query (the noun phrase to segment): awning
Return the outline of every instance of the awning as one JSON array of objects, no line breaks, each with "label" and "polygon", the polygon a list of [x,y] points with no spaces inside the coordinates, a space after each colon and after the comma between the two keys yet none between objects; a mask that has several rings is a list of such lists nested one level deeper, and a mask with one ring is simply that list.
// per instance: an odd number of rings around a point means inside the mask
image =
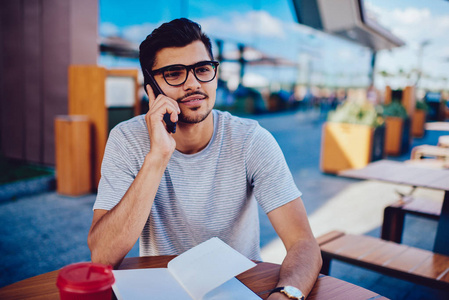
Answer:
[{"label": "awning", "polygon": [[390,49],[406,45],[403,41],[372,19],[368,17],[363,4],[363,0],[293,0],[294,6],[298,21],[300,23],[331,34],[342,37],[364,46],[368,47],[374,51],[385,49]]},{"label": "awning", "polygon": [[139,58],[139,51],[138,46],[120,37],[114,36],[108,37],[100,37],[99,46],[101,54],[102,53],[110,54],[111,55],[120,57]]}]

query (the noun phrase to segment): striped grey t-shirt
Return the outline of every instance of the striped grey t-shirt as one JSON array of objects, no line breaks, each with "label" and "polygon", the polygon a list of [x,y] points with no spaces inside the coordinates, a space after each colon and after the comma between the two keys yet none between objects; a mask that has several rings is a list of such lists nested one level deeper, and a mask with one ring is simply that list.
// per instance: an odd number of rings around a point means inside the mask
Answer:
[{"label": "striped grey t-shirt", "polygon": [[[140,237],[140,255],[166,255],[179,254],[212,237],[218,237],[248,258],[260,260],[260,234],[257,202],[266,213],[295,199],[301,195],[294,182],[281,150],[272,135],[255,121],[236,117],[226,112],[213,110],[214,132],[211,140],[206,148],[197,153],[188,155],[175,150],[170,160],[160,183],[149,217]],[[119,124],[111,131],[107,144],[102,165],[99,187],[94,209],[111,209],[120,201],[139,171],[150,148],[150,142],[143,114]]]}]

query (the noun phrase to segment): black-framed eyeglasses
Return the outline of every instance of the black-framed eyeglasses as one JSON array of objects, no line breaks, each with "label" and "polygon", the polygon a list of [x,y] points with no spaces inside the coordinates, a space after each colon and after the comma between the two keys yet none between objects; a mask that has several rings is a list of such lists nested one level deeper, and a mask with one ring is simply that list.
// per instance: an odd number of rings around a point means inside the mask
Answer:
[{"label": "black-framed eyeglasses", "polygon": [[158,74],[162,74],[168,85],[175,86],[181,85],[185,83],[191,70],[193,70],[193,73],[196,79],[201,82],[208,82],[212,81],[215,77],[218,69],[219,62],[215,61],[202,61],[191,65],[187,65],[178,64],[166,66],[152,71],[150,72],[154,75]]}]

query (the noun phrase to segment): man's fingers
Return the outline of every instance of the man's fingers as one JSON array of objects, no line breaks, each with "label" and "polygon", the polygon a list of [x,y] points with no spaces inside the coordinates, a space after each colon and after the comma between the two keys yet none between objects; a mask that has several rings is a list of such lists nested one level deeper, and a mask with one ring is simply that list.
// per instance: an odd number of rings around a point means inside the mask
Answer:
[{"label": "man's fingers", "polygon": [[176,102],[165,101],[157,99],[154,104],[151,110],[151,114],[155,113],[155,114],[159,113],[163,116],[166,113],[168,113],[172,116],[170,118],[172,122],[177,122],[178,120],[178,115],[180,112],[179,107]]},{"label": "man's fingers", "polygon": [[150,108],[151,106],[151,105],[154,101],[156,98],[154,94],[153,90],[149,84],[146,85],[146,89],[148,96],[149,102]]},{"label": "man's fingers", "polygon": [[[158,109],[158,107],[159,107],[165,103],[168,103],[173,106],[176,113],[176,114],[180,114],[180,109],[178,103],[174,100],[173,99],[161,94],[152,101],[150,99],[149,108],[151,110],[149,111]],[[155,105],[158,104],[158,106]]]}]

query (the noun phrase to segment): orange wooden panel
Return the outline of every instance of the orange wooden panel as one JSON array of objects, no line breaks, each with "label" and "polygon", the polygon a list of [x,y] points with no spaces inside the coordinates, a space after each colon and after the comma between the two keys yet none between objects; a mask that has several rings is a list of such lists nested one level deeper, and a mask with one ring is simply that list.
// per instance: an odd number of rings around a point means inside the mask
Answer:
[{"label": "orange wooden panel", "polygon": [[413,273],[426,277],[428,277],[436,279],[443,275],[449,268],[449,257],[444,255],[436,254],[432,254],[429,258],[416,268]]},{"label": "orange wooden panel", "polygon": [[92,171],[93,187],[97,188],[100,177],[101,164],[108,135],[108,123],[107,110],[105,104],[105,87],[106,69],[93,65],[71,65],[69,69],[69,115],[75,115],[80,114],[88,116],[92,123],[92,144],[93,160]]},{"label": "orange wooden panel", "polygon": [[373,138],[373,128],[365,125],[328,122],[323,125],[323,128],[321,146],[320,167],[323,172],[336,173],[341,170],[364,167],[370,162]]},{"label": "orange wooden panel", "polygon": [[424,134],[425,130],[426,112],[423,110],[415,110],[412,116],[411,125],[412,135],[415,137],[422,137]]},{"label": "orange wooden panel", "polygon": [[391,242],[379,241],[382,245],[373,251],[369,253],[365,256],[360,258],[362,261],[372,263],[378,265],[383,265],[388,262],[393,258],[405,251],[409,247]]},{"label": "orange wooden panel", "polygon": [[406,272],[410,272],[416,268],[427,259],[432,255],[432,252],[416,248],[408,247],[405,251],[401,253],[401,255],[395,257],[389,261],[384,264],[384,266],[394,269],[399,270]]},{"label": "orange wooden panel", "polygon": [[391,103],[392,99],[392,91],[390,86],[386,86],[385,89],[384,105],[387,105]]},{"label": "orange wooden panel", "polygon": [[416,101],[415,90],[414,86],[407,86],[403,91],[401,102],[405,109],[406,109],[408,116],[413,116],[416,108]]},{"label": "orange wooden panel", "polygon": [[399,155],[401,150],[402,139],[403,125],[404,122],[402,118],[396,117],[386,117],[385,120],[386,125],[385,136],[385,144],[384,149],[386,154],[395,155]]},{"label": "orange wooden panel", "polygon": [[77,196],[91,192],[91,158],[90,135],[90,123],[87,116],[59,116],[55,119],[56,165],[57,187],[57,192],[64,195]]}]

